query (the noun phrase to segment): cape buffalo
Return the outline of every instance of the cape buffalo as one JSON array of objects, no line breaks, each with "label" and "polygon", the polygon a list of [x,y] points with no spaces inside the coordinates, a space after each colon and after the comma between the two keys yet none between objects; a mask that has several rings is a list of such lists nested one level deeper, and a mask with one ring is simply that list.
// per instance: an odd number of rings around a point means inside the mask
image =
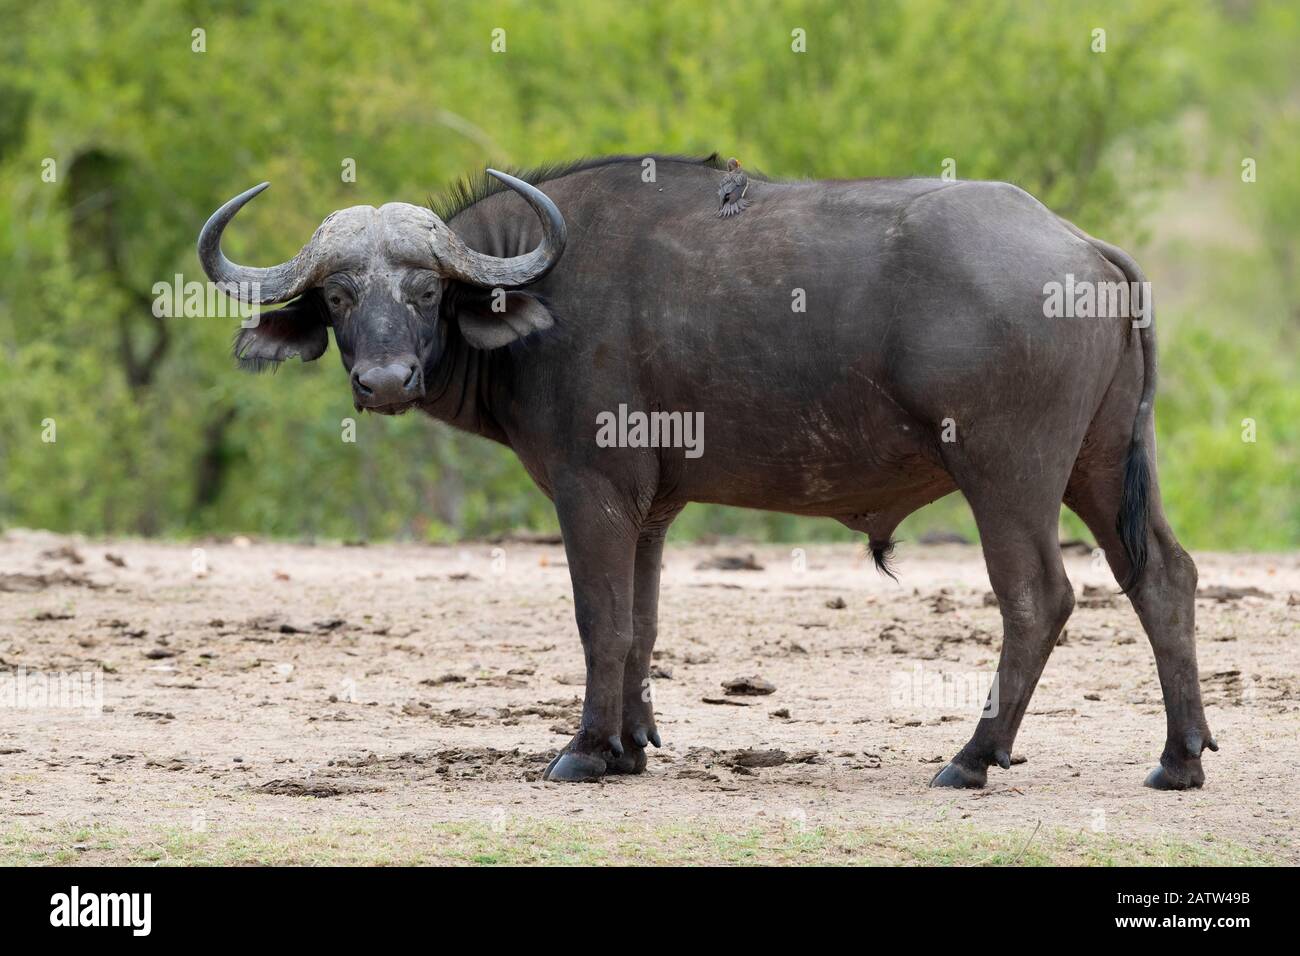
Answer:
[{"label": "cape buffalo", "polygon": [[[751,175],[744,215],[718,218],[718,161],[659,156],[608,158],[465,183],[432,209],[403,203],[345,208],[329,216],[293,260],[265,270],[235,265],[219,249],[223,229],[266,183],[227,201],[200,232],[199,257],[211,281],[245,284],[254,302],[287,304],[237,332],[234,353],[247,368],[321,356],[333,331],[357,407],[392,415],[412,408],[510,447],[556,508],[568,559],[587,674],[581,729],[545,772],[551,781],[578,781],[644,770],[646,743],[660,743],[646,685],[655,638],[661,555],[666,530],[688,501],[832,517],[863,534],[883,571],[898,522],[921,506],[959,489],[972,507],[1004,630],[996,683],[1000,705],[980,719],[971,739],[931,781],[935,786],[982,787],[992,763],[1006,768],[1031,694],[1075,602],[1057,543],[1062,501],[1087,523],[1135,608],[1154,650],[1167,716],[1167,743],[1147,785],[1178,790],[1203,784],[1202,750],[1217,749],[1203,713],[1194,642],[1195,565],[1173,536],[1162,509],[1154,463],[1155,337],[1148,295],[1136,314],[1056,316],[1045,304],[1049,287],[1144,286],[1142,274],[1127,253],[1085,234],[1012,184],[921,179],[781,182]],[[598,442],[598,429],[621,406],[643,413],[679,413],[704,423],[702,455],[649,442]]]}]

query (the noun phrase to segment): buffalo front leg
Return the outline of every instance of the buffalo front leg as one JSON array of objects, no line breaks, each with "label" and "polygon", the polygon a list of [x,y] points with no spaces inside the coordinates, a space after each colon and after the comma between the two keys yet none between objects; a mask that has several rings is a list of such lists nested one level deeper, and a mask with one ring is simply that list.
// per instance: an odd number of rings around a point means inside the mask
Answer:
[{"label": "buffalo front leg", "polygon": [[624,666],[622,736],[624,755],[609,766],[608,772],[641,773],[646,767],[645,747],[651,742],[657,747],[662,746],[654,716],[654,703],[650,675],[653,651],[657,636],[657,613],[663,548],[669,519],[642,529],[637,541],[634,574],[633,639]]},{"label": "buffalo front leg", "polygon": [[547,768],[543,779],[558,782],[591,782],[618,768],[627,755],[623,741],[624,671],[633,643],[633,586],[638,530],[630,514],[621,514],[612,487],[601,478],[571,481],[556,487],[555,499],[573,586],[575,615],[585,657],[586,681],[582,718],[577,734]]}]

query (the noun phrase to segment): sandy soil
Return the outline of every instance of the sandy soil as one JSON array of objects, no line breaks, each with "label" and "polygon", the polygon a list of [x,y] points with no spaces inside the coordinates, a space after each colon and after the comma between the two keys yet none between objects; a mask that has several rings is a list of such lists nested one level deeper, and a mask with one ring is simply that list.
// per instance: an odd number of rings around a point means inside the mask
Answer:
[{"label": "sandy soil", "polygon": [[[665,558],[655,692],[664,749],[652,750],[647,774],[590,785],[543,784],[539,773],[575,728],[584,681],[563,548],[536,544],[342,547],[258,543],[91,541],[13,530],[0,539],[0,673],[103,670],[102,711],[0,708],[0,821],[38,833],[72,825],[268,832],[301,824],[363,820],[398,832],[447,821],[545,820],[661,823],[796,820],[809,826],[972,824],[993,831],[1043,826],[1136,839],[1192,835],[1239,844],[1272,859],[1298,861],[1296,762],[1300,725],[1300,556],[1197,555],[1202,588],[1258,589],[1261,594],[1197,600],[1202,684],[1220,754],[1206,754],[1207,787],[1198,793],[1156,793],[1140,785],[1164,744],[1163,708],[1150,648],[1130,608],[1086,551],[1065,557],[1080,600],[1022,726],[1011,771],[990,770],[990,789],[976,792],[930,791],[930,775],[968,739],[976,717],[963,702],[908,699],[918,673],[961,680],[993,671],[1001,629],[977,547],[903,546],[899,585],[878,576],[853,546],[809,547],[802,562],[785,546],[670,547]],[[727,696],[722,682],[757,676],[776,686],[768,696]],[[750,552],[763,570],[700,570],[708,559]]]}]

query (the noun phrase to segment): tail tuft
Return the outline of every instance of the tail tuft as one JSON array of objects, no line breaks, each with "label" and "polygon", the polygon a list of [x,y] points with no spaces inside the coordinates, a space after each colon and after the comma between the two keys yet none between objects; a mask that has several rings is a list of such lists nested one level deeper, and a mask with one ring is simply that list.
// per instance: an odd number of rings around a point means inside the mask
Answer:
[{"label": "tail tuft", "polygon": [[1128,594],[1139,583],[1147,561],[1147,534],[1149,514],[1150,480],[1150,468],[1146,450],[1142,442],[1136,438],[1131,442],[1124,464],[1122,489],[1116,528],[1131,569],[1121,585],[1123,591]]},{"label": "tail tuft", "polygon": [[871,540],[868,546],[875,565],[879,572],[898,582],[898,578],[894,570],[893,561],[895,546],[896,542],[891,539],[883,541]]}]

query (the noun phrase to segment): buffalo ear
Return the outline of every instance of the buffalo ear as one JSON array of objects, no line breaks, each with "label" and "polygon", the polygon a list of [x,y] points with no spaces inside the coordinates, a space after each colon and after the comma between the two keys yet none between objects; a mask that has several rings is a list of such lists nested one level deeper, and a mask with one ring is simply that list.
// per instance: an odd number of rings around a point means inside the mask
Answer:
[{"label": "buffalo ear", "polygon": [[[475,348],[485,350],[500,348],[532,333],[552,328],[555,319],[548,307],[538,298],[528,293],[512,291],[493,291],[483,296],[463,297],[457,300],[456,313],[460,331],[468,343]],[[499,311],[493,309],[495,303]]]},{"label": "buffalo ear", "polygon": [[233,353],[241,368],[249,371],[260,372],[296,355],[304,362],[318,359],[328,348],[328,313],[320,290],[313,289],[284,307],[254,316],[257,325],[240,329],[235,335]]}]

